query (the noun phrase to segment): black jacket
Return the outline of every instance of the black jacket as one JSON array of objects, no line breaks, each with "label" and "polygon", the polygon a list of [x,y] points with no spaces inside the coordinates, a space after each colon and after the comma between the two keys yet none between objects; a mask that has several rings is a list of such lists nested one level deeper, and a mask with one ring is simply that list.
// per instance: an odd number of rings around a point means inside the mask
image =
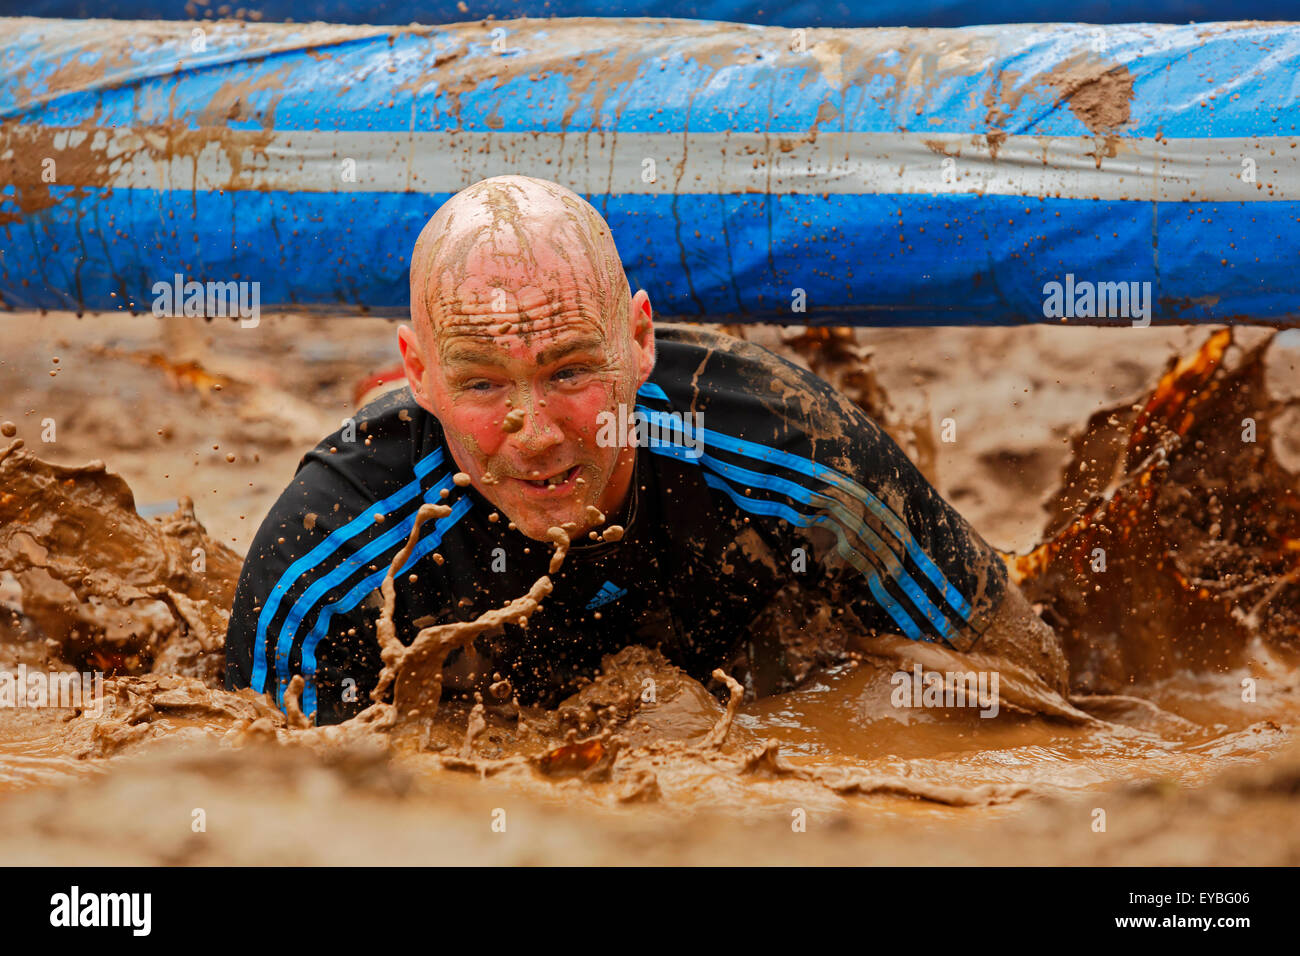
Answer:
[{"label": "black jacket", "polygon": [[[750,623],[784,584],[844,603],[867,628],[970,648],[1006,589],[1006,570],[997,555],[941,497],[878,425],[822,380],[756,345],[700,328],[662,325],[656,328],[657,365],[637,399],[651,436],[665,439],[638,448],[633,493],[620,517],[628,532],[618,543],[579,543],[570,553],[549,596],[524,630],[513,625],[477,641],[474,655],[452,654],[448,670],[474,671],[477,680],[507,677],[521,700],[552,703],[595,672],[602,656],[635,642],[654,646],[698,679],[705,679],[747,640]],[[366,406],[356,416],[355,433],[341,429],[310,452],[258,531],[241,573],[227,639],[227,687],[274,691],[278,702],[294,673],[306,679],[302,708],[323,723],[339,722],[366,707],[381,665],[374,631],[379,586],[422,501],[441,501],[454,509],[449,517],[426,523],[410,563],[397,578],[396,624],[405,641],[429,623],[468,619],[525,593],[546,568],[552,548],[515,532],[476,491],[451,483],[456,470],[439,424],[402,388]]]}]

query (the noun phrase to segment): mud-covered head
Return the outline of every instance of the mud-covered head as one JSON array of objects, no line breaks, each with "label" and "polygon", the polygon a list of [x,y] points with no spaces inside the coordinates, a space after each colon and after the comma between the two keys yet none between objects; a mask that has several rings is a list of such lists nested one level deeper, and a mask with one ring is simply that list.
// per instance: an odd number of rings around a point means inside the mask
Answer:
[{"label": "mud-covered head", "polygon": [[607,414],[619,414],[635,406],[635,393],[654,367],[654,343],[649,298],[643,290],[632,296],[608,225],[591,205],[568,189],[544,180],[512,175],[483,180],[454,195],[425,225],[412,254],[410,277],[412,326],[399,329],[399,341],[408,380],[416,400],[439,419],[458,467],[469,475],[475,488],[530,537],[545,541],[548,527],[572,524],[571,535],[593,527],[591,505],[611,516],[626,499],[632,478],[635,448],[604,447],[596,439]]}]

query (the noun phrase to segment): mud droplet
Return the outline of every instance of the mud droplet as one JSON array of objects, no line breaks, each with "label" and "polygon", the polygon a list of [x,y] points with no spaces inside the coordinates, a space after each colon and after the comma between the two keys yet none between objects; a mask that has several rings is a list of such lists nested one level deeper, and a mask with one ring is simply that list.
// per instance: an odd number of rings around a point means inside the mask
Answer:
[{"label": "mud droplet", "polygon": [[303,525],[306,530],[313,530],[318,516],[316,513],[307,513],[303,519]]},{"label": "mud droplet", "polygon": [[518,432],[523,426],[525,415],[523,409],[514,409],[506,415],[501,424],[501,430],[506,433],[511,433]]},{"label": "mud droplet", "polygon": [[6,437],[13,437],[16,433],[17,429],[15,424],[10,421],[5,421],[0,424],[0,434]]},{"label": "mud droplet", "polygon": [[556,544],[556,549],[551,559],[548,572],[552,575],[556,574],[562,566],[570,544],[569,534],[562,528],[553,526],[547,530],[547,539]]},{"label": "mud droplet", "polygon": [[453,477],[454,484],[459,487],[467,487],[472,483],[469,475],[463,472],[457,472]]},{"label": "mud droplet", "polygon": [[621,526],[617,525],[612,525],[605,529],[602,535],[602,539],[607,542],[616,542],[622,539],[625,533],[625,529]]}]

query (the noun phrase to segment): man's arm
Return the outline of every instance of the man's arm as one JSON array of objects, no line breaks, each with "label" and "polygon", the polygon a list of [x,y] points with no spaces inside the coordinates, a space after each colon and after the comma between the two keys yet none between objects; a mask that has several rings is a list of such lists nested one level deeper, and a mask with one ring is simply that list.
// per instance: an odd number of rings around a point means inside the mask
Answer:
[{"label": "man's arm", "polygon": [[300,673],[305,679],[302,709],[322,724],[342,722],[370,704],[368,693],[377,676],[380,664],[374,633],[374,612],[368,607],[367,596],[351,593],[364,585],[369,567],[384,559],[366,551],[374,536],[357,527],[357,518],[370,521],[356,505],[356,491],[345,489],[336,470],[309,456],[264,520],[248,553],[240,575],[226,639],[227,689],[249,687],[272,694],[279,707],[291,677]]},{"label": "man's arm", "polygon": [[[1063,658],[1050,628],[1037,619],[1012,583],[1001,557],[924,477],[892,439],[856,405],[817,376],[753,344],[700,330],[671,327],[660,330],[662,355],[686,349],[675,361],[667,361],[656,377],[670,389],[676,406],[701,412],[703,440],[697,466],[714,492],[729,501],[768,538],[772,553],[805,582],[830,586],[870,631],[902,635],[916,643],[940,642],[960,652],[1006,653],[1040,672],[1054,686],[1064,677]],[[801,545],[808,547],[807,566],[787,558]]]},{"label": "man's arm", "polygon": [[[301,707],[323,724],[343,721],[366,707],[381,666],[375,631],[378,598],[375,594],[394,556],[405,542],[421,503],[438,499],[439,488],[451,485],[450,472],[438,451],[411,466],[410,420],[393,415],[359,424],[358,428],[370,441],[345,441],[337,432],[304,457],[295,476],[262,523],[245,560],[237,588],[226,643],[228,689],[248,686],[272,694],[280,707],[290,678],[301,673],[305,683]],[[400,593],[395,621],[401,633],[408,633],[410,608]]]},{"label": "man's arm", "polygon": [[[955,650],[1004,659],[1038,674],[1051,688],[1064,691],[1067,677],[1064,653],[1054,632],[1037,616],[1011,579],[1002,557],[930,483],[884,430],[853,404],[827,389],[826,400],[810,418],[812,435],[793,437],[793,444],[810,449],[822,444],[821,461],[813,468],[824,524],[840,533],[832,550],[840,581],[856,581],[862,597],[854,607],[883,633],[891,630],[921,642],[941,641]],[[839,433],[844,439],[820,443],[815,436]]]}]

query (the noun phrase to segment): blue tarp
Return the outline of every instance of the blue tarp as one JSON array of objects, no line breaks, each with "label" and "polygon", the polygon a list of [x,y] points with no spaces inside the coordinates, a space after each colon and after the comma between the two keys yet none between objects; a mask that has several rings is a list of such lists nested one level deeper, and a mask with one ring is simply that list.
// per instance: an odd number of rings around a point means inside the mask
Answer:
[{"label": "blue tarp", "polygon": [[949,27],[996,23],[1052,22],[1067,14],[1073,22],[1112,24],[1138,22],[1183,23],[1234,19],[1287,20],[1300,17],[1300,4],[1293,0],[1076,0],[1067,7],[1045,0],[869,0],[835,3],[806,0],[637,0],[408,0],[188,0],[35,0],[27,3],[0,1],[0,15],[68,18],[155,19],[211,19],[236,15],[269,21],[318,21],[355,24],[444,24],[484,18],[555,17],[657,17],[701,19],[794,27],[869,27],[882,26]]},{"label": "blue tarp", "polygon": [[7,308],[151,309],[159,282],[257,282],[261,307],[405,313],[409,252],[423,223],[451,193],[485,176],[512,171],[559,181],[586,196],[609,220],[633,285],[648,289],[659,315],[734,320],[898,325],[1141,321],[1143,295],[1155,322],[1239,321],[1294,323],[1300,315],[1300,140],[1300,27],[1274,24],[1013,26],[951,30],[806,30],[712,23],[551,20],[408,28],[17,20],[0,24],[0,299]]}]

